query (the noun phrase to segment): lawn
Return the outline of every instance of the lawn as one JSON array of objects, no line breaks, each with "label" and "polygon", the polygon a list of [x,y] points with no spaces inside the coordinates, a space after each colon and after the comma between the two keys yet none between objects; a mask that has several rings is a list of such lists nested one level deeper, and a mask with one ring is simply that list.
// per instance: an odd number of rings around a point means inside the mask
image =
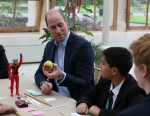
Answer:
[{"label": "lawn", "polygon": [[[146,16],[131,16],[130,18],[130,22],[133,23],[135,23],[146,24]],[[149,23],[147,24],[150,24],[150,16],[148,20]]]}]

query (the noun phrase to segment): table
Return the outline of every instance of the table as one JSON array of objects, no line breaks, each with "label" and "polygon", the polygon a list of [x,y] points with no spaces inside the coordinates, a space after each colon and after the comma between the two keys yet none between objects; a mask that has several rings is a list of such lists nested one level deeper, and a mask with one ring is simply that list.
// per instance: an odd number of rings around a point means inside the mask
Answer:
[{"label": "table", "polygon": [[[39,96],[37,97],[44,100],[44,98],[55,98],[56,100],[48,102],[48,103],[54,107],[56,106],[65,105],[69,105],[65,107],[61,107],[46,111],[44,110],[51,107],[51,106],[46,105],[40,102],[42,105],[42,107],[40,108],[36,107],[31,104],[29,104],[29,107],[33,108],[37,111],[41,111],[44,112],[44,116],[65,116],[62,114],[63,112],[66,116],[69,116],[76,111],[76,101],[74,99],[63,96],[58,93],[57,93],[53,91],[51,95],[45,95]],[[31,112],[25,112],[23,111],[15,105],[15,100],[18,100],[17,96],[14,94],[14,96],[12,97],[10,97],[10,90],[9,88],[10,84],[10,80],[8,79],[1,79],[0,82],[0,97],[4,97],[7,96],[7,99],[1,100],[0,99],[0,103],[8,104],[16,107],[19,113],[23,116],[33,116]],[[38,91],[40,92],[39,88],[36,86],[35,82],[30,79],[24,75],[20,75],[20,80],[19,84],[20,86],[19,90],[20,94],[24,96],[24,93],[27,93],[27,90],[30,89],[35,90],[33,91]],[[15,86],[14,87],[14,92],[15,94],[16,92]],[[15,113],[14,115],[10,114],[9,116],[15,116]],[[35,77],[30,77],[33,78]],[[15,83],[13,84],[15,85]],[[61,111],[62,113],[60,113]],[[6,115],[8,116],[8,114]]]}]

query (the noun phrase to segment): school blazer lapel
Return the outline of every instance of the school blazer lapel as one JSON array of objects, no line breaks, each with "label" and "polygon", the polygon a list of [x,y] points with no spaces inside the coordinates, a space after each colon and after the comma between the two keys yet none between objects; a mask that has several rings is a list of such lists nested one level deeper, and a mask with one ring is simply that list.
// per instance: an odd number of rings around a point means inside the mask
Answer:
[{"label": "school blazer lapel", "polygon": [[128,77],[129,79],[128,75],[122,85],[122,87],[121,87],[117,97],[114,105],[114,109],[118,108],[119,104],[119,102],[120,104],[126,90],[126,88],[128,84]]}]

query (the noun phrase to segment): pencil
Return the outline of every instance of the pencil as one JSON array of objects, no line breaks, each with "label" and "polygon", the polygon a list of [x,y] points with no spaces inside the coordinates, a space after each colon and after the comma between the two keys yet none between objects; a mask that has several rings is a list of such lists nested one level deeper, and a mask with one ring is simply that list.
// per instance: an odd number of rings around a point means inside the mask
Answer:
[{"label": "pencil", "polygon": [[43,100],[33,96],[27,93],[23,93],[26,95],[29,97],[30,97],[40,102],[49,106],[53,106],[48,103],[44,101]]}]

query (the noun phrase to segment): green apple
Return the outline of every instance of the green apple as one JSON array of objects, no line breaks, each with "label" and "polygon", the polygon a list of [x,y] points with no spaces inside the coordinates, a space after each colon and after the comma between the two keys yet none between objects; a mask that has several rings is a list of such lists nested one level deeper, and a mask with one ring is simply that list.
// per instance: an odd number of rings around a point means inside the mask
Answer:
[{"label": "green apple", "polygon": [[49,71],[51,71],[53,68],[53,63],[49,60],[45,62],[43,66],[44,68],[44,70]]}]

